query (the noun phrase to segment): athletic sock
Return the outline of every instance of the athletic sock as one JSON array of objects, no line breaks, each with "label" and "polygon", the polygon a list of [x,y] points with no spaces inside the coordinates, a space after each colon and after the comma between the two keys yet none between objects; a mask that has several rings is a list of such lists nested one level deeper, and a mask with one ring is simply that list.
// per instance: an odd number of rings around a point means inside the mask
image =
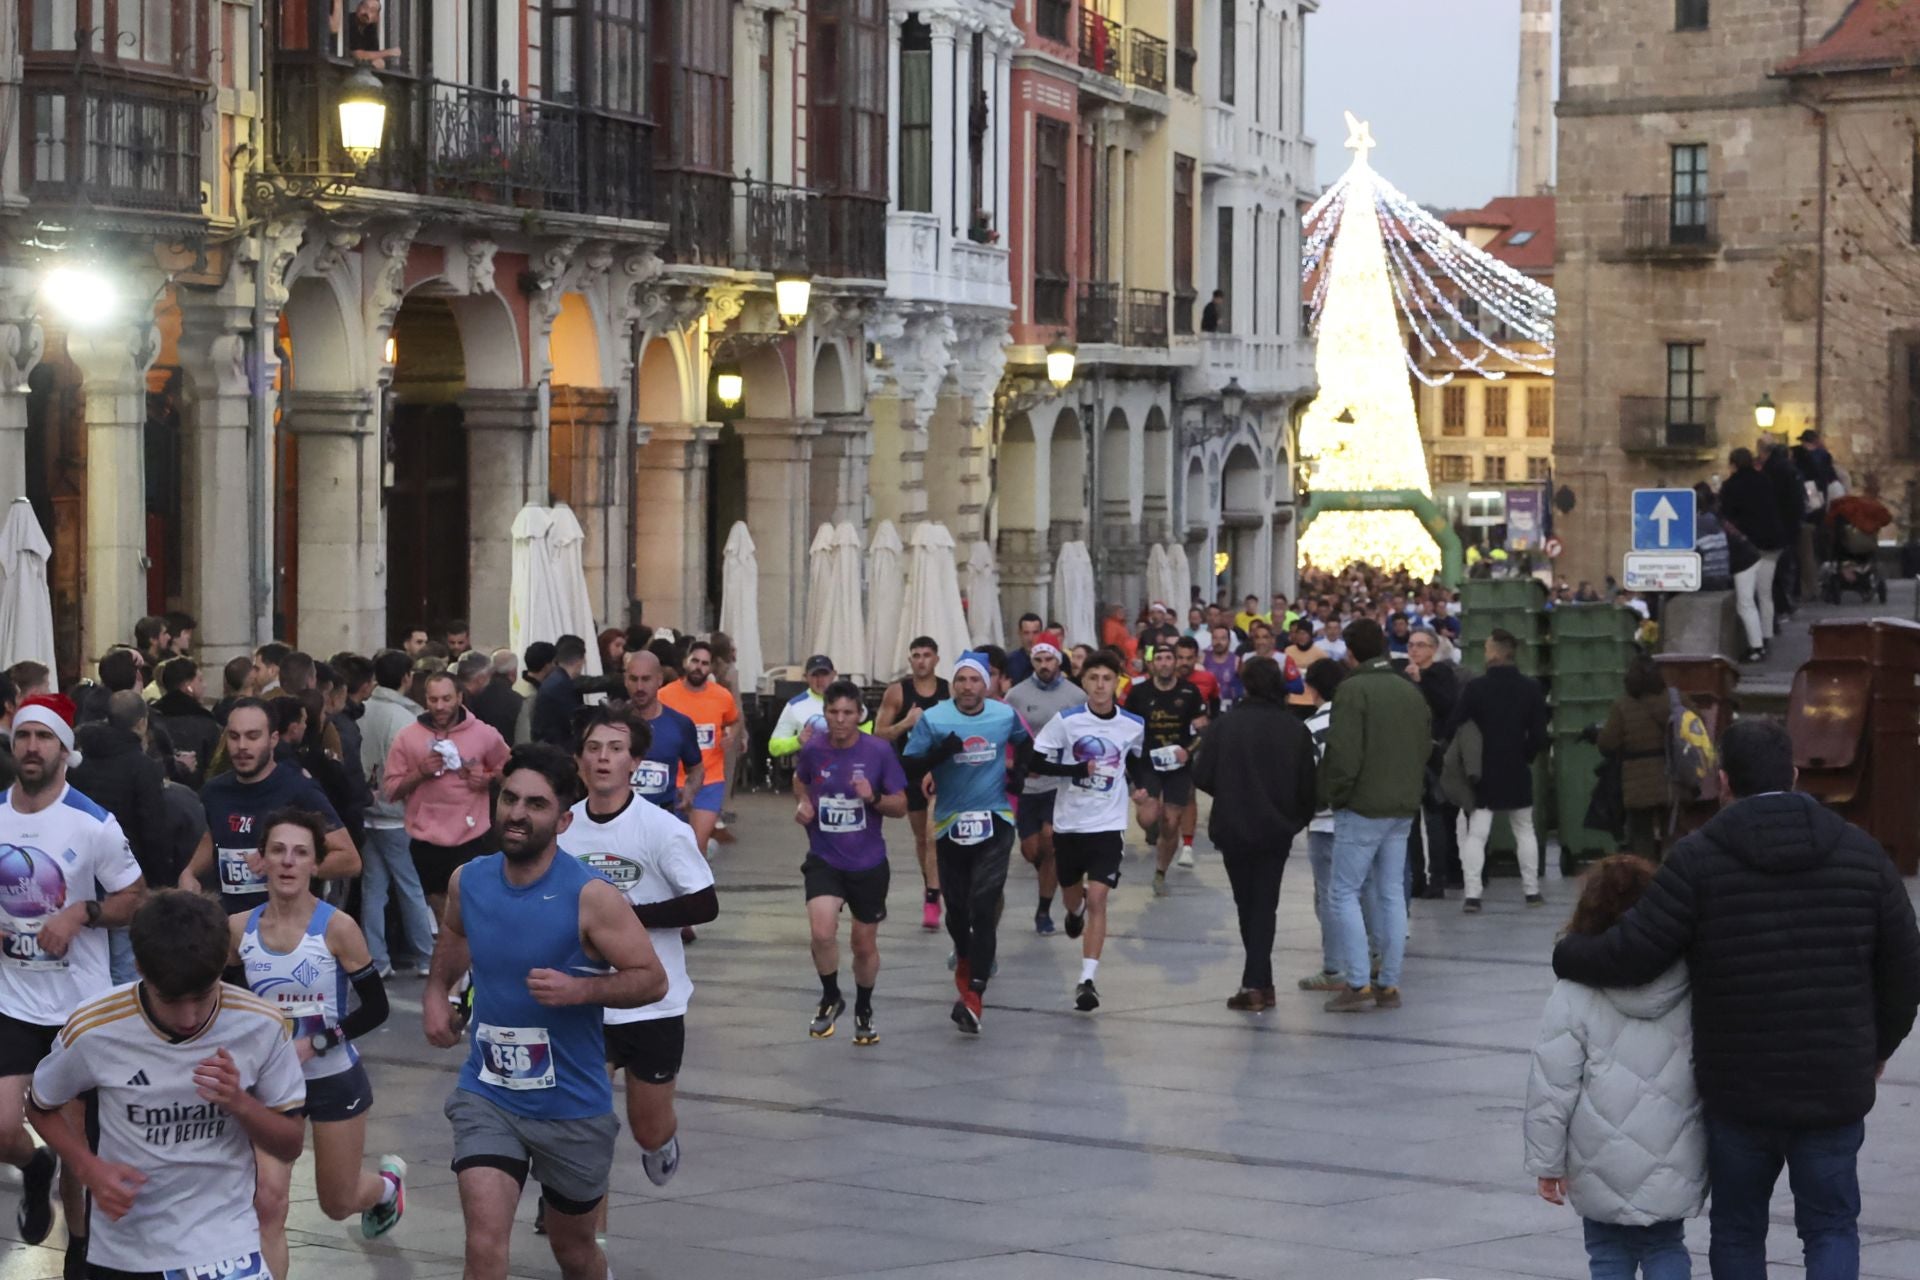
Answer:
[{"label": "athletic sock", "polygon": [[855,1008],[856,1016],[861,1018],[870,1017],[872,1012],[872,1006],[873,986],[857,986]]},{"label": "athletic sock", "polygon": [[823,994],[823,1002],[830,1002],[837,1001],[840,997],[837,971],[819,975]]},{"label": "athletic sock", "polygon": [[1043,894],[1038,896],[1038,914],[1050,914],[1053,901],[1052,896]]},{"label": "athletic sock", "polygon": [[1080,909],[1076,910],[1067,907],[1067,914],[1077,918],[1084,918],[1087,907],[1084,898]]},{"label": "athletic sock", "polygon": [[400,1182],[391,1174],[383,1172],[381,1176],[384,1185],[379,1205],[384,1206],[390,1206],[397,1201],[400,1190]]},{"label": "athletic sock", "polygon": [[1182,837],[1182,846],[1190,850],[1193,845],[1193,838],[1190,834]]},{"label": "athletic sock", "polygon": [[929,904],[936,904],[940,901],[941,891],[937,888],[930,888],[925,891],[925,902]]},{"label": "athletic sock", "polygon": [[1098,958],[1083,958],[1080,980],[1084,982],[1093,980],[1100,962]]}]

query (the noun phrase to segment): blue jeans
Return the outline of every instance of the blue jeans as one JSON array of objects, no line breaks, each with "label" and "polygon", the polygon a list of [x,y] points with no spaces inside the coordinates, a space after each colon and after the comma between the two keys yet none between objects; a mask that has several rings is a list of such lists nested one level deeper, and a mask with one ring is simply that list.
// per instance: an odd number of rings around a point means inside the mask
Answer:
[{"label": "blue jeans", "polygon": [[[1307,831],[1309,861],[1312,872],[1315,916],[1321,927],[1323,956],[1322,971],[1326,973],[1342,973],[1340,960],[1334,949],[1335,931],[1328,908],[1334,838],[1334,832]],[[1361,894],[1360,904],[1371,950],[1377,950],[1378,933],[1375,924],[1378,914],[1377,894],[1371,885]]]},{"label": "blue jeans", "polygon": [[1802,1241],[1807,1280],[1857,1280],[1861,1258],[1857,1222],[1861,1206],[1856,1159],[1864,1137],[1864,1122],[1829,1129],[1795,1130],[1753,1127],[1707,1114],[1708,1170],[1712,1186],[1710,1262],[1713,1280],[1765,1280],[1767,1269],[1765,1245],[1769,1222],[1768,1202],[1784,1164],[1794,1197],[1796,1229]]},{"label": "blue jeans", "polygon": [[1348,810],[1336,811],[1327,909],[1335,932],[1334,955],[1350,985],[1365,986],[1370,967],[1367,924],[1361,898],[1370,890],[1374,896],[1380,956],[1379,986],[1397,987],[1404,955],[1407,923],[1405,891],[1406,849],[1412,818],[1369,818]]},{"label": "blue jeans", "polygon": [[403,828],[369,828],[364,835],[362,892],[362,923],[371,956],[377,968],[386,969],[391,962],[386,932],[386,908],[390,886],[398,892],[405,943],[411,946],[415,955],[425,960],[432,953],[436,923],[426,901],[410,848],[410,839]]},{"label": "blue jeans", "polygon": [[1590,1280],[1635,1280],[1636,1274],[1644,1280],[1691,1280],[1691,1260],[1683,1240],[1683,1222],[1677,1219],[1644,1226],[1617,1225],[1583,1219],[1585,1245],[1589,1258]]},{"label": "blue jeans", "polygon": [[117,986],[135,981],[139,977],[130,940],[130,931],[126,928],[109,928],[108,933],[110,968],[110,981]]}]

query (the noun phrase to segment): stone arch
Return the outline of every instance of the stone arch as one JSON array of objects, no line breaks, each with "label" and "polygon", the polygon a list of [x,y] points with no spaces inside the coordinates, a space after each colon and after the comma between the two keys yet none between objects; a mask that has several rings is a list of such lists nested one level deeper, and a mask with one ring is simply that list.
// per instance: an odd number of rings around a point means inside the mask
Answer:
[{"label": "stone arch", "polygon": [[1252,444],[1242,441],[1234,446],[1225,459],[1222,470],[1221,503],[1222,517],[1258,518],[1266,514],[1266,479],[1262,471],[1258,451]]},{"label": "stone arch", "polygon": [[1045,529],[1045,514],[1040,500],[1045,477],[1040,468],[1040,453],[1029,415],[1023,412],[1010,415],[1004,429],[996,463],[998,484],[998,524],[1001,529],[1031,532]]},{"label": "stone arch", "polygon": [[1125,520],[1131,512],[1134,489],[1130,425],[1124,409],[1117,405],[1107,414],[1098,442],[1100,504],[1103,515],[1109,519]]},{"label": "stone arch", "polygon": [[447,299],[459,333],[460,345],[465,355],[466,385],[471,388],[519,388],[525,384],[525,365],[518,328],[512,311],[505,298],[495,292]]},{"label": "stone arch", "polygon": [[1063,541],[1084,537],[1086,532],[1086,445],[1078,415],[1073,409],[1063,406],[1054,420],[1048,443],[1049,474],[1048,507],[1050,527],[1060,530]]},{"label": "stone arch", "polygon": [[305,390],[348,391],[360,384],[355,374],[355,345],[349,329],[348,311],[334,282],[329,277],[307,276],[294,281],[289,288],[288,300],[282,312],[286,326],[290,359],[289,384]]},{"label": "stone arch", "polygon": [[860,405],[848,374],[847,363],[839,343],[829,340],[819,342],[815,355],[813,371],[813,398],[815,415],[820,416],[856,413]]},{"label": "stone arch", "polygon": [[1143,462],[1141,470],[1142,516],[1149,540],[1162,541],[1171,534],[1172,436],[1164,409],[1157,403],[1149,408],[1143,423]]},{"label": "stone arch", "polygon": [[1208,499],[1206,480],[1206,467],[1203,455],[1197,452],[1189,456],[1186,467],[1182,494],[1184,523],[1189,535],[1198,530],[1202,532],[1211,525],[1211,505]]},{"label": "stone arch", "polygon": [[694,381],[687,374],[685,342],[679,333],[654,335],[645,341],[636,371],[636,400],[638,420],[646,424],[695,420],[697,412],[690,391]]},{"label": "stone arch", "polygon": [[581,387],[600,387],[609,385],[603,371],[598,323],[588,299],[577,291],[562,295],[560,307],[549,330],[549,359],[552,367],[551,380],[554,384]]},{"label": "stone arch", "polygon": [[744,386],[741,408],[744,416],[759,419],[791,417],[792,411],[792,390],[787,363],[778,344],[764,341],[738,350],[737,360],[743,376]]}]

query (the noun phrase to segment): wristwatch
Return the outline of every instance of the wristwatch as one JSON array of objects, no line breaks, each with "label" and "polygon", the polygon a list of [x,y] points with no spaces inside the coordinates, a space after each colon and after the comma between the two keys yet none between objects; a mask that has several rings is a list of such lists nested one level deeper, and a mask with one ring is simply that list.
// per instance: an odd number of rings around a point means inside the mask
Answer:
[{"label": "wristwatch", "polygon": [[89,927],[97,926],[102,914],[102,907],[98,900],[87,900],[84,906],[85,923]]},{"label": "wristwatch", "polygon": [[316,1054],[326,1053],[341,1043],[344,1038],[337,1028],[330,1028],[310,1036],[309,1042],[310,1046]]}]

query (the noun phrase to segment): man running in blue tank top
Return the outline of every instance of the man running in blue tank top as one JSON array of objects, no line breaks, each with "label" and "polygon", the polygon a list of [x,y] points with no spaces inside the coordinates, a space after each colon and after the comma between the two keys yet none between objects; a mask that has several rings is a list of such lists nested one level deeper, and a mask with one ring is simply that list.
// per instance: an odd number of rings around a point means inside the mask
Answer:
[{"label": "man running in blue tank top", "polygon": [[459,1043],[448,998],[453,982],[470,968],[474,987],[469,1056],[444,1110],[454,1130],[454,1162],[466,1230],[465,1280],[505,1280],[514,1212],[529,1174],[540,1184],[549,1242],[565,1280],[605,1280],[611,1274],[594,1234],[596,1211],[606,1195],[619,1126],[604,1060],[603,1010],[644,1006],[665,996],[669,981],[644,929],[617,888],[572,857],[558,856],[557,838],[570,822],[569,806],[580,789],[574,761],[552,746],[531,744],[514,749],[504,768],[495,814],[502,852],[473,860],[455,872],[423,999],[425,1036],[438,1048]]}]

